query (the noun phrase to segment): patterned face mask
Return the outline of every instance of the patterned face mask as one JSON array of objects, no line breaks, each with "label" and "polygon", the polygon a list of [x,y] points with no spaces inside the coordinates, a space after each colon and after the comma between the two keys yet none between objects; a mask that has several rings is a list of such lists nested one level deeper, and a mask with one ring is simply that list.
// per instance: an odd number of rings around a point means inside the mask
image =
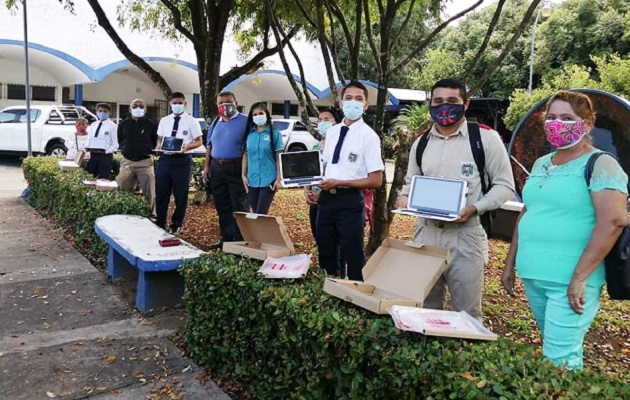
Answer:
[{"label": "patterned face mask", "polygon": [[570,148],[578,144],[587,133],[584,121],[565,121],[554,119],[556,120],[546,120],[544,123],[547,141],[555,148],[564,149]]}]

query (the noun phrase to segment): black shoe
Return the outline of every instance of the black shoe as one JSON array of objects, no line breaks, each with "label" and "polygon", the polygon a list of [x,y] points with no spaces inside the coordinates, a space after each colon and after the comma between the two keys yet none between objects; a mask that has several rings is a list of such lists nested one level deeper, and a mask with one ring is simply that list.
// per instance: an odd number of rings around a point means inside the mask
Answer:
[{"label": "black shoe", "polygon": [[223,243],[223,241],[219,241],[219,242],[214,243],[209,246],[209,249],[212,250],[222,249]]},{"label": "black shoe", "polygon": [[173,235],[179,235],[181,232],[182,229],[183,228],[172,225],[171,225],[168,230],[168,234],[169,233]]}]

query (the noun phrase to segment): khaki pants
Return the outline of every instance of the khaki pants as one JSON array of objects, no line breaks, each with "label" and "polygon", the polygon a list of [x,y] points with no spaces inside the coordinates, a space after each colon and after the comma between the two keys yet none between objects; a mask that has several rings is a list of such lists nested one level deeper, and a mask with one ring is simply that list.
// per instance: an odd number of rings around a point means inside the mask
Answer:
[{"label": "khaki pants", "polygon": [[156,196],[155,181],[155,173],[153,159],[151,158],[139,161],[132,161],[123,157],[120,166],[120,171],[116,179],[120,190],[131,191],[135,190],[137,183],[139,182],[144,196],[151,209],[151,216],[155,217],[155,200]]},{"label": "khaki pants", "polygon": [[484,267],[488,260],[488,242],[486,234],[479,222],[479,218],[474,216],[474,219],[463,225],[451,223],[436,223],[429,220],[419,219],[417,223],[414,238],[414,242],[446,248],[450,251],[451,261],[444,273],[438,280],[423,304],[425,308],[438,309],[444,309],[446,288],[448,287],[453,311],[465,311],[473,317],[482,322],[482,298],[484,271]]}]

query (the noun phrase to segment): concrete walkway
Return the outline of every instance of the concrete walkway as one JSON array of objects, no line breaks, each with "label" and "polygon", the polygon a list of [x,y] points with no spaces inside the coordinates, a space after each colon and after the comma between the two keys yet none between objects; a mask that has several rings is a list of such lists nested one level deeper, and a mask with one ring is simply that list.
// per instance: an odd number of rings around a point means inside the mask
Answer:
[{"label": "concrete walkway", "polygon": [[0,162],[0,330],[0,399],[126,399],[212,399],[223,400],[230,399],[211,380],[202,384],[196,379],[201,370],[189,359],[185,358],[169,339],[183,322],[182,311],[166,312],[152,318],[144,318],[135,312],[116,286],[106,282],[104,275],[97,270],[63,238],[53,227],[18,196],[25,187],[18,161],[7,163],[3,158]]}]

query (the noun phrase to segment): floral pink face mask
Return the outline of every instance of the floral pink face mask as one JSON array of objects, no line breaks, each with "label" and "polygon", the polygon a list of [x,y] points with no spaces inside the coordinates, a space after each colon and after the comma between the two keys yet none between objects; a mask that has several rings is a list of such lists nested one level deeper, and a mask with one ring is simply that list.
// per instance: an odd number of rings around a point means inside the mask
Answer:
[{"label": "floral pink face mask", "polygon": [[584,121],[565,121],[554,119],[556,120],[546,120],[544,124],[547,140],[553,147],[563,149],[572,147],[579,143],[586,133],[587,133]]}]

